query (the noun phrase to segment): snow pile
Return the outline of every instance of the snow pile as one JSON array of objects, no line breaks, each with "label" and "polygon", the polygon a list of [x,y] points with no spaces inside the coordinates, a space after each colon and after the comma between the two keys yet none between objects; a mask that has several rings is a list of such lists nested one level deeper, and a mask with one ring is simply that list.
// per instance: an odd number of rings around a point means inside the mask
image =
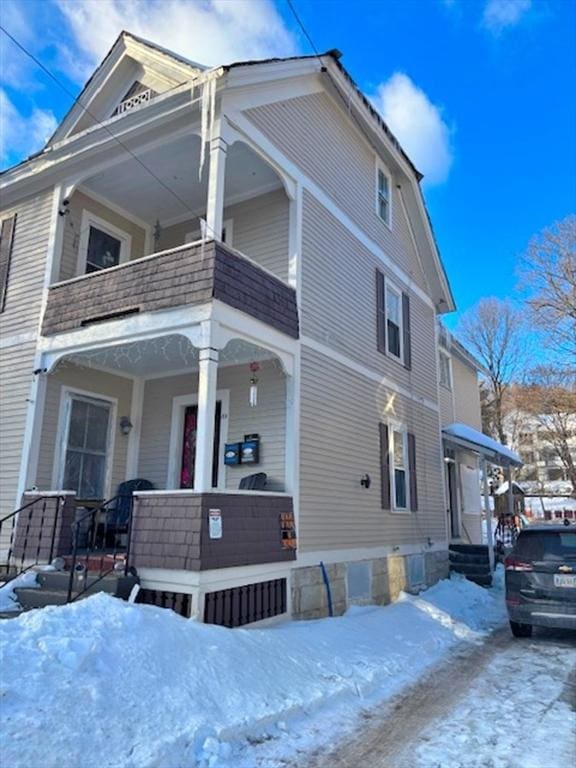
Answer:
[{"label": "snow pile", "polygon": [[277,737],[299,721],[321,711],[325,732],[334,708],[345,706],[353,717],[367,702],[383,700],[411,682],[463,638],[473,640],[505,619],[500,589],[487,591],[461,578],[440,583],[418,597],[403,595],[397,603],[384,607],[352,608],[344,617],[304,622],[291,622],[271,628],[231,630],[190,621],[160,608],[127,604],[102,594],[72,605],[33,611],[0,623],[1,681],[3,763],[12,767],[51,766],[183,768],[238,765],[250,742]]},{"label": "snow pile", "polygon": [[39,586],[36,580],[36,572],[25,572],[0,587],[0,612],[18,612],[22,610],[14,590],[15,588],[34,587]]}]

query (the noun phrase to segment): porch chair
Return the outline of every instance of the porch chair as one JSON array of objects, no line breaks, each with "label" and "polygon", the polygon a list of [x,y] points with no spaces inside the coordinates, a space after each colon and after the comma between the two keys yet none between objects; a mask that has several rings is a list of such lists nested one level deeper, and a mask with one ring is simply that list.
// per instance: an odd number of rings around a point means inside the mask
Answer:
[{"label": "porch chair", "polygon": [[240,480],[239,487],[240,490],[252,490],[261,491],[265,490],[267,483],[267,474],[263,472],[252,474],[244,477]]},{"label": "porch chair", "polygon": [[132,507],[132,496],[135,491],[154,490],[154,484],[146,479],[138,478],[120,483],[117,490],[117,496],[115,504],[110,509],[107,515],[107,523],[102,525],[103,531],[100,540],[105,539],[103,543],[105,547],[114,547],[118,546],[118,537],[128,533],[129,520]]}]

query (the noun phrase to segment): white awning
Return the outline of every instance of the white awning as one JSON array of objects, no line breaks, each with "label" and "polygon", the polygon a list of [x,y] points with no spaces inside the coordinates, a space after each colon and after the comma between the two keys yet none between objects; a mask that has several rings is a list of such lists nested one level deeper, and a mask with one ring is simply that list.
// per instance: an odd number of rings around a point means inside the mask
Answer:
[{"label": "white awning", "polygon": [[493,439],[481,432],[467,425],[459,423],[454,423],[442,428],[442,432],[445,439],[450,442],[480,454],[493,463],[502,466],[522,466],[523,463],[520,457],[506,446]]}]

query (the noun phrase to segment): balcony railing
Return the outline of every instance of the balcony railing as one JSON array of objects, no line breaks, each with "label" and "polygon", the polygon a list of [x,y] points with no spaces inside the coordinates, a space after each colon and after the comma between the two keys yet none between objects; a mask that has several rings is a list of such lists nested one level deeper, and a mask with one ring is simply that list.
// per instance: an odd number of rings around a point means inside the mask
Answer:
[{"label": "balcony railing", "polygon": [[299,328],[295,290],[247,258],[218,242],[209,241],[186,245],[56,284],[50,288],[42,330],[43,335],[47,336],[80,329],[90,325],[142,313],[164,310],[186,305],[197,305],[217,299],[249,315],[294,338],[298,338]]}]

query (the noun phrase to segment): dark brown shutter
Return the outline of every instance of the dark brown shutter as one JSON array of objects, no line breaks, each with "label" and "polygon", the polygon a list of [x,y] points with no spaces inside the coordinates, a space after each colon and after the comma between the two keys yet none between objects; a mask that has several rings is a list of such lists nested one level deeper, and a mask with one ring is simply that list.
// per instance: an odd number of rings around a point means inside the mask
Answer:
[{"label": "dark brown shutter", "polygon": [[411,511],[418,511],[417,479],[416,464],[416,452],[415,437],[413,433],[407,433],[408,445],[409,478],[410,498],[410,507]]},{"label": "dark brown shutter", "polygon": [[384,509],[391,509],[390,465],[389,444],[389,434],[387,424],[379,423],[380,445],[381,486],[381,507]]},{"label": "dark brown shutter", "polygon": [[405,367],[410,370],[412,367],[411,342],[410,311],[410,298],[408,294],[402,292],[402,304],[403,326],[403,340],[404,362]]},{"label": "dark brown shutter", "polygon": [[386,327],[385,304],[385,279],[383,274],[377,268],[376,273],[376,291],[377,335],[377,347],[379,352],[386,354]]},{"label": "dark brown shutter", "polygon": [[16,219],[16,214],[2,221],[0,235],[0,313],[4,310],[10,266]]}]

